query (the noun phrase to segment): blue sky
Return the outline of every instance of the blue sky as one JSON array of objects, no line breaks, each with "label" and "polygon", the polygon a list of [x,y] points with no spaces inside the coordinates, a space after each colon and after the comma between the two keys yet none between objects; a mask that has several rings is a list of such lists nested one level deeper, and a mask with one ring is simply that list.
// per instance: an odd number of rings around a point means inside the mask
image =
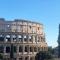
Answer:
[{"label": "blue sky", "polygon": [[56,47],[57,46],[58,32],[58,28],[60,21],[60,0],[0,0],[0,17],[5,18],[7,20],[12,20],[16,18],[17,20],[17,18],[20,19],[27,19],[33,21],[40,22],[38,23],[43,23],[44,25],[44,29],[46,36],[46,40],[49,46]]}]

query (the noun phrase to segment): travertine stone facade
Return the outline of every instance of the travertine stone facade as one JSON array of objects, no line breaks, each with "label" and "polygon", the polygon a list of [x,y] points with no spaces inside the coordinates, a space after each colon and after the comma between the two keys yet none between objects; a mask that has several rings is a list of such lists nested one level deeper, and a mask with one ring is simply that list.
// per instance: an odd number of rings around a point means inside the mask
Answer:
[{"label": "travertine stone facade", "polygon": [[0,19],[0,54],[2,54],[4,59],[5,60],[9,60],[11,56],[10,57],[11,51],[11,45],[13,45],[13,60],[34,60],[35,58],[36,53],[40,51],[47,51],[47,43],[45,41],[45,36],[43,30],[43,25],[39,23],[29,21],[25,20],[20,20],[22,19],[18,20],[20,19],[16,19],[13,21],[7,21],[3,19]]}]

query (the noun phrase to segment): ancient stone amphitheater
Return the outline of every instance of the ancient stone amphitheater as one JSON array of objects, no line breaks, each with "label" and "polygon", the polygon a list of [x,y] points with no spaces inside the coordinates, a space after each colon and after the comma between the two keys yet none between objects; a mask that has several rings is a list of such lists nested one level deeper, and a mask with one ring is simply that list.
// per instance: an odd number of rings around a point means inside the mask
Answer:
[{"label": "ancient stone amphitheater", "polygon": [[47,44],[45,40],[45,35],[43,29],[44,31],[43,26],[43,24],[39,23],[26,20],[20,19],[16,19],[12,21],[9,20],[9,21],[2,18],[0,18],[0,55],[1,53],[4,59],[5,60],[11,60],[12,57],[13,59],[14,60],[34,60],[35,58],[36,53],[40,51],[47,51],[48,47],[47,49]]}]

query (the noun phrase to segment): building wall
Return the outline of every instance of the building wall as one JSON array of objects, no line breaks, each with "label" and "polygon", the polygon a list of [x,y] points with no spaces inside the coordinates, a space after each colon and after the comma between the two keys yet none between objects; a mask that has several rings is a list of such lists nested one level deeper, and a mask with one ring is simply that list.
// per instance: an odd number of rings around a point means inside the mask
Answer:
[{"label": "building wall", "polygon": [[47,51],[48,49],[47,48],[47,44],[45,40],[45,35],[43,31],[43,25],[39,23],[28,21],[22,20],[8,21],[2,21],[1,19],[0,26],[0,53],[3,54],[4,59],[5,59],[9,60],[10,56],[11,48],[11,44],[13,44],[14,51],[13,49],[14,53],[14,59],[17,60],[34,60],[35,58],[36,53],[40,51]]}]

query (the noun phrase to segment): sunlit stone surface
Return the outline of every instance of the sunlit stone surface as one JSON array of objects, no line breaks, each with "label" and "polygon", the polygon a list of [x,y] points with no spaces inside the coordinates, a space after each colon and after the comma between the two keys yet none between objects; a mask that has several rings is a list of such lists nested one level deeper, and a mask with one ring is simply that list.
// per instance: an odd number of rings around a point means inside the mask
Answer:
[{"label": "sunlit stone surface", "polygon": [[7,21],[2,18],[0,18],[0,52],[3,56],[4,60],[11,60],[11,58],[14,60],[34,60],[35,58],[36,53],[40,51],[47,51],[48,50],[46,41],[45,40],[45,35],[43,31],[43,24],[29,21],[28,20],[16,19],[13,21]]}]

